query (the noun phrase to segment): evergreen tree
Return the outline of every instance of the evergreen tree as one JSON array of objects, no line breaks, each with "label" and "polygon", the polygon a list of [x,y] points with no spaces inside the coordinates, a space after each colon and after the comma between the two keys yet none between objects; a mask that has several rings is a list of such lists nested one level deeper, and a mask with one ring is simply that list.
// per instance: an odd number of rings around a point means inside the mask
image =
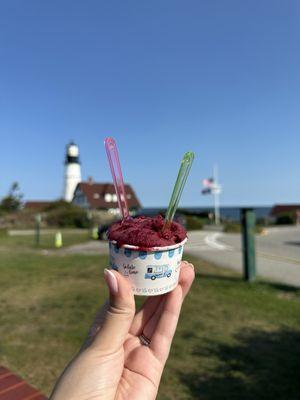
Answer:
[{"label": "evergreen tree", "polygon": [[4,212],[10,212],[18,210],[21,207],[22,203],[23,194],[20,192],[20,188],[18,182],[14,182],[11,186],[7,196],[5,196],[2,200],[0,204],[0,210]]}]

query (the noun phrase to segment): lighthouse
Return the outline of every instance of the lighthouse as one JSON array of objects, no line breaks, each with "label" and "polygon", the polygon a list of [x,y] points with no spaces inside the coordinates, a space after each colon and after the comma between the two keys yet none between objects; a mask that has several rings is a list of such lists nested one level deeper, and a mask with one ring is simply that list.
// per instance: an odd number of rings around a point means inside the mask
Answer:
[{"label": "lighthouse", "polygon": [[79,148],[74,142],[70,142],[66,147],[65,168],[64,194],[64,201],[71,202],[73,198],[74,192],[76,188],[77,184],[81,182],[81,168],[79,158]]}]

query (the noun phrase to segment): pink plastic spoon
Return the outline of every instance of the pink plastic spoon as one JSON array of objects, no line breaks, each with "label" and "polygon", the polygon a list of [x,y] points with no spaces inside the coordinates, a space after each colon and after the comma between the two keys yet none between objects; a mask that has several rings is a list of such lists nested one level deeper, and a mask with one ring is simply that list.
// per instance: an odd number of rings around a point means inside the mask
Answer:
[{"label": "pink plastic spoon", "polygon": [[118,152],[115,140],[111,137],[107,137],[104,141],[105,146],[110,167],[114,184],[115,189],[118,201],[119,208],[122,215],[123,220],[129,217],[129,212],[127,203],[124,183],[119,159]]}]

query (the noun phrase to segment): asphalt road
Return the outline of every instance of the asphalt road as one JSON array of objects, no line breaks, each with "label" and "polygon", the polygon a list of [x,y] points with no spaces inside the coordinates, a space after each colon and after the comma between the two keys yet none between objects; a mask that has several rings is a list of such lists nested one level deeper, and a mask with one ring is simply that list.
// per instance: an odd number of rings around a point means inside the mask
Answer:
[{"label": "asphalt road", "polygon": [[[300,227],[283,227],[279,228],[269,228],[266,235],[256,235],[256,252],[257,274],[272,281],[290,285],[300,287]],[[201,258],[211,262],[218,266],[231,269],[242,272],[241,234],[230,234],[208,231],[193,231],[188,233],[189,239],[185,247],[185,251],[186,255],[190,254]],[[108,254],[108,246],[107,242],[92,241],[86,243],[74,245],[67,248],[62,248],[59,252],[71,254]]]},{"label": "asphalt road", "polygon": [[[290,285],[300,287],[300,227],[291,227],[270,228],[265,235],[256,235],[256,252],[257,274],[260,276],[271,279],[273,281]],[[189,240],[185,248],[186,252],[199,257],[223,267],[228,268],[242,272],[241,234],[231,234],[203,231],[194,231],[189,233]]]}]

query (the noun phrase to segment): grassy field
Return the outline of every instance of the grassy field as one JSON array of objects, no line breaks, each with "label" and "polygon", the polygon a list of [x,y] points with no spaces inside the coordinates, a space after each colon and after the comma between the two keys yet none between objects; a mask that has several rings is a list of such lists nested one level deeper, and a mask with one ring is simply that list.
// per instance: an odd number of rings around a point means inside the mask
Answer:
[{"label": "grassy field", "polygon": [[[192,260],[196,266],[197,274],[193,289],[185,303],[167,367],[163,376],[158,400],[219,399],[299,399],[300,387],[299,379],[300,359],[300,291],[292,288],[261,282],[249,285],[241,281],[238,276],[198,260]],[[19,374],[47,395],[61,370],[79,348],[96,311],[106,297],[107,291],[102,278],[102,272],[108,261],[104,256],[59,255],[55,253],[42,255],[39,251],[31,250],[24,253],[11,251],[14,238],[8,246],[0,239],[0,343],[0,363]]]},{"label": "grassy field", "polygon": [[57,229],[52,231],[46,230],[51,233],[41,234],[39,246],[36,245],[35,236],[30,234],[31,235],[20,235],[16,236],[0,235],[0,251],[10,249],[18,251],[25,251],[37,249],[55,249],[54,243],[55,241],[55,232],[62,232],[63,246],[68,246],[79,243],[89,240],[89,231],[86,229],[69,230],[67,229]]}]

